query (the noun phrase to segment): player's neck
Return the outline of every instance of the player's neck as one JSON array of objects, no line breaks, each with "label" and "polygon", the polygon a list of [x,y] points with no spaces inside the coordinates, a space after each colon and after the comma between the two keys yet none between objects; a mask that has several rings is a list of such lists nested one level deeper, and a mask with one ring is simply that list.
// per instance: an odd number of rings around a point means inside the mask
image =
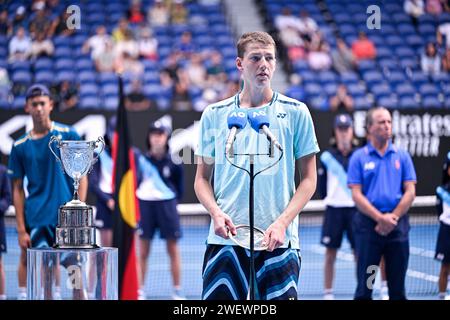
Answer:
[{"label": "player's neck", "polygon": [[385,153],[389,145],[389,140],[385,140],[371,139],[371,143],[374,148],[382,155]]},{"label": "player's neck", "polygon": [[33,128],[30,133],[33,139],[44,137],[43,136],[47,135],[51,128],[52,122],[50,119],[44,122],[34,122],[33,124]]},{"label": "player's neck", "polygon": [[273,95],[273,91],[270,87],[262,88],[248,88],[246,89],[244,84],[244,88],[239,95],[240,106],[243,108],[259,107],[269,103],[272,99]]}]

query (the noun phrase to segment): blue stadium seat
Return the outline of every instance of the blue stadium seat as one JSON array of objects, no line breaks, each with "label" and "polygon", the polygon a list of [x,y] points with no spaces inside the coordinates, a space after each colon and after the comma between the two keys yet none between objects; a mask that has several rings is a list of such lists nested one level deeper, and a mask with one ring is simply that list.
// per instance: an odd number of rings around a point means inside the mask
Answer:
[{"label": "blue stadium seat", "polygon": [[78,74],[77,78],[80,83],[96,83],[97,79],[97,73],[93,71],[89,71],[85,70],[87,71],[80,71]]},{"label": "blue stadium seat", "polygon": [[449,109],[450,107],[450,97],[446,97],[444,101],[444,107]]},{"label": "blue stadium seat", "polygon": [[14,61],[16,62],[12,62],[9,66],[9,70],[13,72],[20,71],[29,71],[31,66],[31,63],[28,61]]},{"label": "blue stadium seat", "polygon": [[417,32],[416,31],[411,23],[400,23],[397,25],[397,29],[399,33],[400,34],[404,36],[407,35],[413,35]]},{"label": "blue stadium seat", "polygon": [[328,96],[332,96],[336,94],[338,86],[336,83],[335,83],[329,82],[331,83],[328,83],[323,86],[323,90]]},{"label": "blue stadium seat", "polygon": [[402,59],[406,57],[411,58],[416,56],[416,54],[414,50],[413,50],[408,46],[400,46],[396,48],[394,48],[395,54],[399,59]]},{"label": "blue stadium seat", "polygon": [[361,60],[359,61],[358,62],[358,69],[363,72],[371,70],[373,71],[376,70],[376,64],[374,60]]},{"label": "blue stadium seat", "polygon": [[391,90],[388,84],[386,83],[378,83],[380,84],[376,84],[371,87],[370,86],[370,91],[379,99],[380,97],[387,96],[391,95]]},{"label": "blue stadium seat", "polygon": [[307,97],[313,97],[321,94],[322,92],[322,88],[320,85],[313,83],[308,83],[304,86],[305,88],[305,90]]},{"label": "blue stadium seat", "polygon": [[73,39],[65,36],[56,36],[52,38],[53,43],[55,47],[68,47],[70,46]]},{"label": "blue stadium seat", "polygon": [[398,100],[392,96],[382,96],[377,99],[378,105],[383,106],[389,109],[394,109],[398,107]]},{"label": "blue stadium seat", "polygon": [[80,109],[97,109],[101,108],[101,104],[100,101],[97,96],[88,96],[84,97],[80,97],[80,101],[79,105]]},{"label": "blue stadium seat", "polygon": [[98,86],[94,83],[85,83],[81,82],[80,84],[80,88],[79,93],[80,97],[95,96],[96,96],[99,94],[99,90]]},{"label": "blue stadium seat", "polygon": [[426,108],[440,108],[442,107],[442,103],[441,102],[437,97],[432,95],[429,95],[422,98],[422,106]]},{"label": "blue stadium seat", "polygon": [[359,83],[353,83],[355,84],[351,84],[347,85],[347,89],[348,91],[353,97],[365,95],[366,93],[366,88],[363,84]]},{"label": "blue stadium seat", "polygon": [[324,84],[327,83],[336,83],[338,78],[336,74],[334,72],[330,71],[323,71],[318,73],[318,77],[320,82]]},{"label": "blue stadium seat", "polygon": [[432,95],[437,97],[440,91],[435,84],[426,83],[419,86],[419,93],[423,96]]},{"label": "blue stadium seat", "polygon": [[409,83],[400,83],[395,87],[395,91],[399,96],[406,95],[413,95],[416,93],[416,89]]},{"label": "blue stadium seat", "polygon": [[53,68],[53,63],[52,59],[48,58],[40,58],[36,60],[34,64],[34,69],[37,70],[52,70]]},{"label": "blue stadium seat", "polygon": [[105,97],[103,101],[103,105],[105,110],[109,110],[113,111],[117,109],[119,101],[118,96],[107,96],[109,97]]},{"label": "blue stadium seat", "polygon": [[0,109],[9,109],[11,104],[10,103],[7,99],[0,98]]},{"label": "blue stadium seat", "polygon": [[118,82],[118,78],[116,74],[112,72],[102,72],[104,73],[100,73],[98,79],[102,85],[113,83],[113,84],[117,84]]},{"label": "blue stadium seat", "polygon": [[354,106],[356,110],[361,109],[365,110],[370,108],[372,105],[368,99],[364,96],[360,97],[355,97],[354,100]]},{"label": "blue stadium seat", "polygon": [[360,80],[359,79],[358,75],[354,72],[345,72],[340,75],[340,81],[347,85],[351,84],[356,83]]},{"label": "blue stadium seat", "polygon": [[395,72],[389,72],[391,73],[386,76],[386,78],[391,84],[393,84],[403,83],[407,80],[405,75],[403,72],[393,71]]},{"label": "blue stadium seat", "polygon": [[55,74],[51,71],[49,70],[45,71],[45,70],[43,71],[38,71],[35,75],[35,82],[39,83],[43,83],[47,85],[53,84],[56,80]]},{"label": "blue stadium seat", "polygon": [[65,70],[57,72],[56,77],[56,81],[59,82],[65,81],[74,82],[78,79],[76,79],[76,75],[73,71],[69,70]]},{"label": "blue stadium seat", "polygon": [[17,96],[19,97],[15,97],[12,103],[11,108],[14,109],[23,109],[25,105],[26,101],[26,98],[23,96]]},{"label": "blue stadium seat", "polygon": [[383,81],[383,76],[379,73],[381,72],[373,71],[368,71],[363,74],[363,78],[369,86],[371,86],[376,83],[379,83]]},{"label": "blue stadium seat", "polygon": [[410,76],[410,79],[414,84],[418,89],[420,85],[425,84],[429,82],[428,77],[421,71],[413,71]]},{"label": "blue stadium seat", "polygon": [[57,71],[67,70],[67,71],[75,69],[74,68],[74,62],[72,59],[68,59],[63,58],[56,60],[56,61],[54,66]]},{"label": "blue stadium seat", "polygon": [[15,83],[30,84],[32,81],[32,76],[31,72],[27,71],[17,71],[12,74],[11,80]]},{"label": "blue stadium seat", "polygon": [[73,54],[71,47],[65,46],[61,47],[56,47],[54,52],[54,56],[57,58],[71,58]]},{"label": "blue stadium seat", "polygon": [[420,106],[420,105],[416,100],[413,95],[406,95],[408,96],[403,96],[399,98],[398,107],[403,109],[408,108],[419,108]]},{"label": "blue stadium seat", "polygon": [[430,23],[423,23],[425,24],[420,24],[418,27],[419,34],[423,36],[424,35],[430,35],[430,34],[435,36],[436,34],[436,29],[435,25],[434,25]]},{"label": "blue stadium seat", "polygon": [[111,96],[117,96],[119,91],[118,84],[108,83],[110,84],[106,84],[102,85],[101,90],[101,92],[104,97]]}]

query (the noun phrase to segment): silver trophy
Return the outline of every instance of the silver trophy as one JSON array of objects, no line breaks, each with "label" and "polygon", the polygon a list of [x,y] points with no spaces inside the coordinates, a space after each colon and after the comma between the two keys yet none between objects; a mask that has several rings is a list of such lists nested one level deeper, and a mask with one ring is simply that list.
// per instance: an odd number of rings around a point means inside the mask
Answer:
[{"label": "silver trophy", "polygon": [[[56,136],[52,136],[49,143],[50,150],[61,164],[66,174],[74,180],[74,192],[73,199],[60,207],[58,213],[58,224],[56,228],[56,248],[97,248],[96,241],[96,230],[94,225],[93,212],[92,207],[79,200],[78,191],[80,179],[89,173],[92,167],[98,159],[99,154],[104,150],[105,144],[103,138],[99,137],[96,141],[80,141],[62,140]],[[60,151],[61,158],[60,159],[51,146],[57,141],[57,147]],[[95,155],[94,150],[98,148],[101,143],[101,150]]]}]

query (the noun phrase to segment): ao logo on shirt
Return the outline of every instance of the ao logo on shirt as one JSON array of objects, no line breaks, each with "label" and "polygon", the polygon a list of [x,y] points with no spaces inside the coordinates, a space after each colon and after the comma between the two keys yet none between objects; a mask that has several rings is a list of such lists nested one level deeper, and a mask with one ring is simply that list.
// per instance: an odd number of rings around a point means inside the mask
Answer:
[{"label": "ao logo on shirt", "polygon": [[364,171],[373,170],[375,167],[375,162],[372,161],[370,162],[365,163],[364,167]]}]

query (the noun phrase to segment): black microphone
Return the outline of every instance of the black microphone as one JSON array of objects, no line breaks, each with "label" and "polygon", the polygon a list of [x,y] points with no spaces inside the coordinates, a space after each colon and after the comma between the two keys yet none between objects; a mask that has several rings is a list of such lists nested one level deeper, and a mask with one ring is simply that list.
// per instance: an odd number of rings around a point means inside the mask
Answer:
[{"label": "black microphone", "polygon": [[250,123],[252,128],[258,132],[262,129],[263,132],[272,143],[275,147],[277,147],[280,151],[284,151],[281,145],[278,141],[274,134],[270,131],[269,126],[269,120],[265,112],[263,111],[249,111],[248,114],[248,119]]},{"label": "black microphone", "polygon": [[239,129],[243,129],[246,126],[247,122],[247,116],[246,112],[242,111],[234,111],[229,114],[229,115],[227,119],[228,128],[230,129],[230,132],[226,142],[225,151],[229,156],[229,157],[233,157],[233,153],[232,146]]}]

